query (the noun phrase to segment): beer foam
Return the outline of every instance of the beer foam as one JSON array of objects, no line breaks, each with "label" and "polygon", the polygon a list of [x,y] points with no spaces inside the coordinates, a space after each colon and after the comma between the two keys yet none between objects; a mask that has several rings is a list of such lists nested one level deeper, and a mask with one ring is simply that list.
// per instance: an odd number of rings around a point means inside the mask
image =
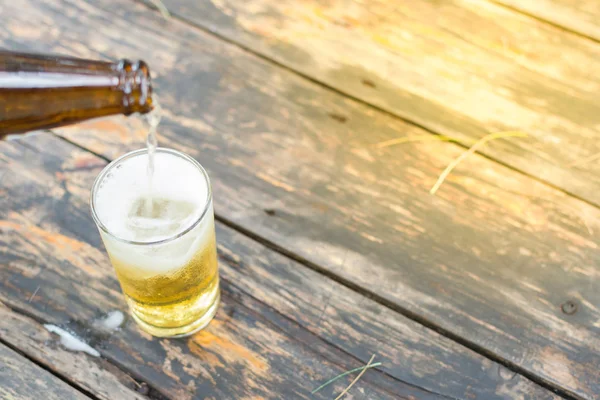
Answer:
[{"label": "beer foam", "polygon": [[75,335],[57,326],[50,324],[45,324],[44,326],[48,331],[59,335],[61,344],[67,349],[71,351],[82,351],[93,356],[98,357],[100,356],[100,353],[95,349],[86,343],[81,339]]},{"label": "beer foam", "polygon": [[111,311],[103,317],[94,321],[92,325],[97,328],[106,332],[113,331],[121,327],[121,326],[125,320],[125,316],[121,311],[117,310]]},{"label": "beer foam", "polygon": [[[161,274],[185,265],[194,255],[200,247],[211,239],[214,226],[212,204],[207,205],[209,188],[207,179],[199,168],[188,160],[158,148],[155,157],[155,167],[151,187],[147,175],[148,156],[146,152],[141,152],[114,165],[106,173],[98,184],[95,194],[94,206],[97,217],[110,234],[101,231],[103,240],[111,258],[120,262],[148,277],[157,274]],[[175,237],[187,230],[200,219],[205,208],[208,208],[201,222],[183,236],[169,242],[144,245],[129,244],[118,239],[143,243],[152,243]],[[153,198],[153,206],[146,209],[148,195],[151,190]]]},{"label": "beer foam", "polygon": [[[112,235],[124,240],[140,242],[154,242],[166,239],[178,234],[189,228],[201,215],[207,202],[208,184],[203,174],[196,166],[185,159],[174,154],[159,151],[155,155],[155,168],[150,188],[147,174],[148,156],[146,152],[141,152],[120,162],[108,170],[99,185],[95,194],[95,209],[98,218]],[[148,196],[152,196],[154,202],[160,201],[164,206],[157,217],[135,213],[135,208],[147,204]],[[180,209],[177,205],[183,202],[193,207],[183,216]]]}]

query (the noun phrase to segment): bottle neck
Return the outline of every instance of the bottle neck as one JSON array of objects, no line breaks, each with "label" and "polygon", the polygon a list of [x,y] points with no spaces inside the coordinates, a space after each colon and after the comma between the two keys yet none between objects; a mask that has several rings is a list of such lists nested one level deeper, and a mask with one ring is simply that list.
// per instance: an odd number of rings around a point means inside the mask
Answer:
[{"label": "bottle neck", "polygon": [[32,130],[49,128],[71,124],[93,118],[119,114],[146,113],[152,110],[152,88],[149,67],[142,61],[132,62],[125,60],[115,63],[100,61],[51,56],[23,54],[0,51],[0,138],[9,133],[19,133]]}]

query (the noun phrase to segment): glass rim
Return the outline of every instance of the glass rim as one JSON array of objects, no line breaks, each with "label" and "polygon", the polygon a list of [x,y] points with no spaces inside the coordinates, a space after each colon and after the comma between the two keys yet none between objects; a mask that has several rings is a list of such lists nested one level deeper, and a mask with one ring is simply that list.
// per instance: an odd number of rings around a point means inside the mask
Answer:
[{"label": "glass rim", "polygon": [[180,151],[168,148],[157,147],[155,154],[160,153],[165,153],[177,156],[189,162],[197,168],[202,174],[208,187],[206,199],[202,212],[196,220],[182,231],[163,239],[151,241],[139,241],[129,240],[118,236],[111,232],[100,219],[96,211],[96,195],[100,183],[111,170],[121,163],[129,159],[140,155],[143,153],[147,153],[147,149],[140,149],[129,152],[119,157],[106,165],[96,178],[91,189],[90,203],[91,213],[95,223],[100,230],[116,240],[127,244],[141,246],[146,246],[164,244],[171,242],[183,236],[195,228],[204,218],[208,210],[212,200],[212,190],[209,177],[206,171],[199,162],[192,157]]}]

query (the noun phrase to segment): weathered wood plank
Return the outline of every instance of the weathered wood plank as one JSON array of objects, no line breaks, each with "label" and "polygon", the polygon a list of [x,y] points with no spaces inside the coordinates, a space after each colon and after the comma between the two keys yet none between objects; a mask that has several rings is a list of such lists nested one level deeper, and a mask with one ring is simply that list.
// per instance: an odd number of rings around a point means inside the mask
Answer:
[{"label": "weathered wood plank", "polygon": [[594,0],[529,0],[525,1],[513,0],[492,0],[498,3],[503,4],[512,8],[528,14],[532,16],[594,39],[600,42],[600,26],[598,22],[600,19],[600,3]]},{"label": "weathered wood plank", "polygon": [[[0,302],[0,339],[14,348],[17,348],[31,359],[71,381],[76,383],[97,398],[109,400],[121,399],[125,400],[134,399],[142,400],[146,398],[134,390],[144,391],[143,386],[127,374],[119,370],[105,360],[89,357],[83,353],[69,351],[56,344],[56,337],[34,320],[11,310]],[[41,279],[38,291],[27,300],[29,302],[41,300],[41,294],[37,296],[44,283]]]},{"label": "weathered wood plank", "polygon": [[[93,155],[77,150],[56,138],[45,134],[26,139],[24,146],[14,143],[0,143],[1,172],[14,171],[1,185],[9,200],[1,212],[0,259],[3,279],[1,295],[4,301],[42,320],[66,325],[89,340],[108,360],[131,372],[137,381],[147,382],[171,398],[240,398],[260,395],[267,398],[303,398],[322,381],[367,360],[374,353],[383,365],[365,376],[356,391],[367,398],[403,398],[436,399],[448,396],[457,399],[557,398],[527,379],[356,293],[224,226],[217,224],[221,272],[224,283],[224,300],[215,322],[206,330],[186,340],[158,340],[139,332],[132,321],[109,336],[100,332],[89,322],[108,311],[125,307],[113,273],[87,210],[87,191],[104,162]],[[86,355],[51,350],[42,331],[26,318],[13,317],[1,322],[0,331],[3,339],[64,374],[74,367],[62,363],[78,360],[76,366],[89,365],[102,376],[107,375],[105,363]],[[106,390],[98,380],[92,380],[83,372],[70,376],[96,392]],[[326,399],[341,391],[347,382],[340,382],[319,395]]]},{"label": "weathered wood plank", "polygon": [[[160,137],[164,146],[179,148],[195,156],[207,167],[213,180],[217,214],[319,266],[379,298],[475,345],[580,398],[594,398],[598,392],[600,361],[598,328],[600,295],[594,286],[598,273],[598,210],[478,156],[471,158],[449,177],[436,198],[426,193],[444,167],[461,152],[460,148],[444,143],[414,143],[378,152],[372,145],[400,135],[415,136],[424,132],[311,84],[173,20],[165,21],[139,5],[106,0],[88,4],[81,1],[26,3],[9,15],[30,35],[1,36],[2,41],[24,49],[60,51],[79,56],[141,57],[148,60],[157,74],[156,84],[168,111]],[[106,119],[60,132],[69,138],[111,158],[142,145],[144,131],[129,132],[125,124]],[[572,315],[561,312],[561,304],[571,300],[578,304],[578,312]]]},{"label": "weathered wood plank", "polygon": [[172,13],[241,44],[278,62],[328,85],[437,132],[457,139],[468,146],[489,132],[519,130],[529,133],[529,140],[499,142],[483,148],[482,152],[502,162],[600,205],[596,194],[600,188],[600,162],[571,167],[572,163],[600,152],[599,134],[600,106],[596,100],[600,81],[599,74],[589,73],[600,69],[600,45],[484,0],[415,1],[411,0],[386,1],[338,0],[325,3],[318,0],[303,1],[241,0],[164,0]]},{"label": "weathered wood plank", "polygon": [[89,398],[70,386],[20,355],[9,348],[0,343],[0,398],[7,400],[29,400],[42,398],[50,400],[61,400],[68,399],[81,400]]}]

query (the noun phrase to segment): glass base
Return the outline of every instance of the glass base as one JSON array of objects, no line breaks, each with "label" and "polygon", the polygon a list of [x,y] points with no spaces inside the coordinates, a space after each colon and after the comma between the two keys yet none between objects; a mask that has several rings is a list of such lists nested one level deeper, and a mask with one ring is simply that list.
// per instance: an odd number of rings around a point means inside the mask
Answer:
[{"label": "glass base", "polygon": [[187,337],[199,331],[207,326],[215,316],[220,302],[220,291],[219,289],[217,295],[212,305],[207,310],[205,314],[195,321],[184,326],[172,328],[168,328],[160,327],[149,324],[138,318],[134,312],[130,313],[142,330],[156,337],[177,338]]}]

